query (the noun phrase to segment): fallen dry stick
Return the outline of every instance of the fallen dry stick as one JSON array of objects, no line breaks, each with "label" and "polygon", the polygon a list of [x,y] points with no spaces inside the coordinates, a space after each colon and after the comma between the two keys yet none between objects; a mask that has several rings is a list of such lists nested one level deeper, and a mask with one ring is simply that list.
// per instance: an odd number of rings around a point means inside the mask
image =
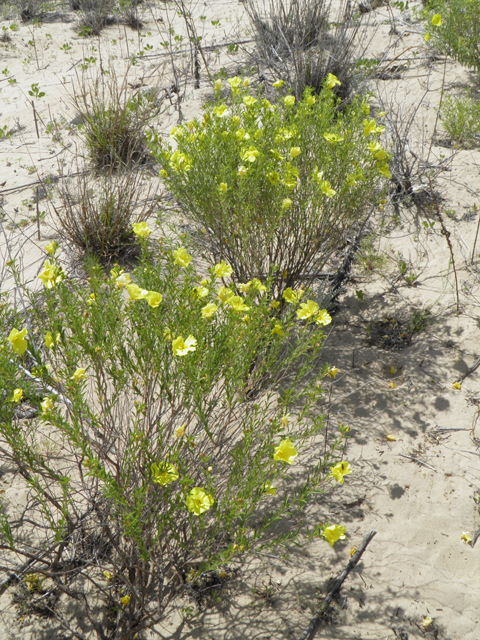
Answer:
[{"label": "fallen dry stick", "polygon": [[339,592],[346,578],[359,561],[370,542],[376,534],[376,530],[372,529],[366,536],[344,570],[336,580],[324,600],[318,612],[311,620],[308,626],[299,640],[313,640],[320,626],[323,617],[335,595]]}]

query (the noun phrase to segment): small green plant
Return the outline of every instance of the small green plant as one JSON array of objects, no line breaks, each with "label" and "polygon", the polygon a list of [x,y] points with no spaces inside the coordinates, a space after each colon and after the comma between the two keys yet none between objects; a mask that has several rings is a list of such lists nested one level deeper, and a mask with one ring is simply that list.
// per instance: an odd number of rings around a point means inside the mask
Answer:
[{"label": "small green plant", "polygon": [[[141,190],[141,175],[137,172],[116,172],[112,169],[107,173],[102,173],[96,180],[82,171],[72,182],[64,181],[58,190],[62,204],[61,208],[55,204],[55,199],[51,198],[49,203],[57,221],[57,229],[60,235],[77,253],[93,255],[103,262],[127,258],[138,254],[138,249],[132,229],[132,223],[145,221],[153,212],[155,204],[148,201],[151,189]],[[144,196],[144,204],[139,205],[141,192]]]},{"label": "small green plant", "polygon": [[92,65],[96,63],[98,59],[92,56],[91,57],[85,58],[84,59],[83,63],[80,64],[82,70],[85,71]]},{"label": "small green plant", "polygon": [[62,50],[66,52],[71,50],[72,48],[72,47],[71,43],[67,43],[66,41],[60,48]]},{"label": "small green plant", "polygon": [[480,144],[480,102],[472,98],[469,91],[465,96],[459,98],[455,98],[448,96],[444,98],[441,111],[443,125],[448,133],[450,139],[463,145],[476,145]]},{"label": "small green plant", "polygon": [[274,288],[278,295],[298,282],[303,274],[318,273],[345,240],[369,213],[381,189],[382,177],[389,174],[387,154],[377,140],[383,130],[369,114],[369,105],[357,98],[340,110],[331,87],[339,81],[331,75],[318,97],[308,90],[298,103],[293,95],[286,96],[275,106],[268,101],[248,94],[245,85],[249,82],[237,77],[227,80],[232,89],[232,101],[229,106],[221,101],[221,80],[216,83],[217,102],[205,108],[202,116],[172,130],[171,137],[175,142],[175,148],[155,133],[150,136],[151,150],[162,168],[161,173],[165,182],[203,233],[205,249],[213,263],[225,257],[233,266],[235,282],[239,282],[275,272]]},{"label": "small green plant", "polygon": [[7,139],[11,137],[12,135],[12,131],[11,131],[9,126],[7,125],[6,125],[2,127],[0,125],[0,139],[7,138]]},{"label": "small green plant", "polygon": [[[98,78],[90,84],[83,78],[71,99],[80,121],[79,132],[85,144],[90,158],[95,168],[99,170],[112,167],[132,166],[144,162],[148,151],[145,135],[145,130],[148,124],[159,112],[160,108],[156,101],[157,93],[154,87],[147,93],[142,93],[137,90],[131,90],[128,83],[128,72],[121,80],[111,69],[109,74]],[[96,59],[90,58],[89,63]]]},{"label": "small green plant", "polygon": [[31,86],[31,88],[28,92],[28,94],[32,97],[39,99],[45,96],[45,92],[41,91],[39,88],[39,84],[34,82]]},{"label": "small green plant", "polygon": [[432,42],[436,48],[446,53],[463,64],[480,72],[480,50],[478,46],[480,39],[480,3],[470,0],[429,0],[424,14],[428,29],[426,39]]},{"label": "small green plant", "polygon": [[[214,266],[203,281],[185,247],[167,248],[160,241],[148,249],[148,225],[133,227],[142,247],[142,259],[132,274],[115,267],[109,275],[96,264],[86,264],[88,283],[64,277],[53,243],[45,248],[50,256],[39,276],[44,288],[40,296],[25,287],[29,310],[29,330],[11,308],[0,306],[0,438],[0,453],[5,464],[12,465],[32,499],[22,507],[20,522],[8,497],[0,518],[0,559],[6,570],[18,568],[18,558],[26,557],[33,591],[45,575],[63,595],[76,601],[75,615],[87,617],[98,640],[132,640],[161,621],[171,600],[191,587],[217,584],[229,562],[250,553],[301,542],[302,516],[311,496],[318,502],[323,488],[334,480],[341,484],[352,468],[339,457],[348,428],[340,424],[336,436],[318,448],[324,420],[318,410],[322,379],[335,376],[338,369],[318,366],[328,317],[300,296],[278,315],[272,304],[270,282],[252,281],[236,288],[228,279],[232,269],[224,261]],[[32,397],[39,416],[25,424],[16,417],[16,407],[28,389],[41,389]],[[47,435],[63,446],[54,459],[45,456],[41,444]],[[322,531],[331,545],[345,537],[345,527],[336,524]],[[63,622],[68,608],[58,606],[52,613]],[[33,382],[21,369],[30,367]]]}]

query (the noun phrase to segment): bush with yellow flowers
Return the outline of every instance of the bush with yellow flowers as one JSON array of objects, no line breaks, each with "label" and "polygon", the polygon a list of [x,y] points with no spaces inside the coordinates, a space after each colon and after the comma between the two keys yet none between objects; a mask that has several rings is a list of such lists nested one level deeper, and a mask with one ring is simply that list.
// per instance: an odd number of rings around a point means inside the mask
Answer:
[{"label": "bush with yellow flowers", "polygon": [[232,98],[226,102],[221,100],[221,82],[216,83],[216,102],[205,107],[203,115],[171,130],[170,141],[163,141],[159,134],[151,133],[149,142],[154,156],[160,165],[163,180],[204,235],[206,252],[214,264],[224,258],[233,268],[232,277],[235,283],[273,275],[272,292],[279,299],[284,289],[294,286],[304,274],[320,272],[349,236],[361,227],[380,193],[382,180],[390,176],[387,153],[378,141],[383,129],[371,116],[369,104],[359,97],[344,105],[334,96],[333,89],[340,81],[330,73],[319,96],[307,89],[298,104],[294,95],[280,96],[282,82],[275,83],[280,95],[277,105],[248,93],[246,82],[237,77],[228,79]]},{"label": "bush with yellow flowers", "polygon": [[[161,620],[170,601],[185,588],[187,579],[236,561],[236,557],[299,539],[301,513],[312,493],[318,494],[326,482],[342,482],[351,469],[339,460],[344,427],[327,447],[314,445],[324,425],[317,405],[323,377],[336,375],[337,369],[319,365],[325,327],[332,318],[301,290],[289,288],[284,292],[285,308],[281,314],[271,292],[271,280],[232,281],[233,267],[222,259],[202,279],[185,247],[168,249],[160,242],[151,243],[148,225],[141,223],[132,228],[142,246],[143,258],[131,273],[115,267],[108,276],[97,264],[87,265],[88,285],[68,278],[60,268],[54,245],[39,277],[40,295],[27,292],[30,312],[24,316],[4,315],[0,343],[0,380],[3,394],[0,410],[0,454],[24,482],[26,501],[21,508],[6,497],[0,519],[1,565],[19,570],[19,559],[25,558],[29,573],[50,576],[64,597],[75,598],[98,638],[132,639]],[[27,403],[38,411],[34,419],[22,420],[19,410]],[[338,528],[324,533],[331,545],[343,536]],[[55,613],[66,624],[75,625],[61,606]]]}]

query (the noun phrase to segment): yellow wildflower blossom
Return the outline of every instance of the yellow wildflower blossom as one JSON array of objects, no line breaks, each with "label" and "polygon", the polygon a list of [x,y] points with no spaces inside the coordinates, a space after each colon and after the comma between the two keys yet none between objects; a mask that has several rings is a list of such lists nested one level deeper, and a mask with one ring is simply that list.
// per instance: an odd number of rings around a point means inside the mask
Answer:
[{"label": "yellow wildflower blossom", "polygon": [[435,14],[432,19],[432,25],[438,27],[442,25],[442,16],[439,14]]},{"label": "yellow wildflower blossom", "polygon": [[214,499],[212,495],[208,494],[203,488],[199,487],[194,487],[190,492],[186,500],[186,505],[188,510],[198,516],[207,511],[212,507],[214,503]]},{"label": "yellow wildflower blossom", "polygon": [[320,310],[315,320],[315,322],[319,325],[325,326],[331,323],[332,319],[330,315],[326,309],[322,309],[324,310]]},{"label": "yellow wildflower blossom", "polygon": [[175,466],[164,461],[158,464],[154,463],[151,465],[151,469],[153,482],[161,485],[165,486],[174,481],[178,479],[179,475],[178,471]]},{"label": "yellow wildflower blossom", "polygon": [[180,336],[172,341],[172,346],[173,352],[175,356],[184,356],[188,353],[196,350],[197,341],[191,334],[185,341],[182,336]]},{"label": "yellow wildflower blossom", "polygon": [[329,73],[326,78],[325,80],[325,84],[326,88],[331,89],[335,87],[336,85],[340,86],[342,84],[334,74]]},{"label": "yellow wildflower blossom", "polygon": [[470,545],[472,541],[471,534],[470,536],[469,532],[463,532],[461,536],[461,541],[462,539],[465,543]]},{"label": "yellow wildflower blossom", "polygon": [[315,301],[309,300],[305,303],[301,303],[300,308],[297,312],[297,319],[303,319],[307,320],[311,318],[319,312],[319,305]]},{"label": "yellow wildflower blossom", "polygon": [[330,467],[331,475],[330,473],[329,478],[334,478],[339,484],[343,485],[344,481],[344,476],[351,474],[352,470],[351,471],[351,466],[347,461],[343,461],[332,467]]},{"label": "yellow wildflower blossom", "polygon": [[221,278],[230,276],[233,272],[233,270],[231,266],[227,264],[223,259],[220,263],[215,265],[213,269],[214,273],[216,277]]},{"label": "yellow wildflower blossom", "polygon": [[87,377],[85,371],[87,371],[83,368],[77,368],[71,378],[73,380],[78,384],[79,382]]},{"label": "yellow wildflower blossom", "polygon": [[28,347],[28,342],[25,338],[28,333],[26,327],[19,332],[15,327],[10,333],[7,339],[11,344],[14,351],[19,355],[23,355]]},{"label": "yellow wildflower blossom", "polygon": [[133,283],[126,286],[128,292],[131,300],[140,300],[145,299],[148,294],[148,290],[143,289],[136,284]]},{"label": "yellow wildflower blossom", "polygon": [[281,336],[285,335],[285,333],[283,329],[281,324],[277,323],[276,323],[274,327],[271,331],[272,335],[277,335]]},{"label": "yellow wildflower blossom", "polygon": [[345,539],[346,527],[339,525],[332,525],[327,527],[323,530],[323,534],[326,539],[329,543],[332,548],[336,541]]},{"label": "yellow wildflower blossom", "polygon": [[232,309],[236,311],[236,312],[247,311],[250,309],[244,302],[243,298],[240,296],[234,296],[236,295],[229,297],[227,301],[227,304],[232,307]]},{"label": "yellow wildflower blossom", "polygon": [[174,259],[174,263],[182,267],[187,268],[190,263],[192,259],[192,256],[188,254],[187,250],[183,247],[180,247],[173,252]]},{"label": "yellow wildflower blossom", "polygon": [[282,201],[281,209],[283,210],[287,210],[291,208],[293,203],[291,199],[289,198],[287,198]]},{"label": "yellow wildflower blossom", "polygon": [[284,84],[284,80],[278,80],[274,82],[272,86],[275,88],[281,88]]},{"label": "yellow wildflower blossom", "polygon": [[243,103],[248,107],[250,107],[257,102],[257,101],[258,100],[251,96],[245,96],[243,99]]},{"label": "yellow wildflower blossom", "polygon": [[332,144],[334,144],[340,142],[344,140],[344,137],[340,135],[333,133],[325,133],[323,136],[326,141]]},{"label": "yellow wildflower blossom", "polygon": [[132,282],[130,274],[127,272],[123,273],[122,273],[115,278],[115,282],[116,286],[122,288],[128,285]]},{"label": "yellow wildflower blossom", "polygon": [[328,181],[321,181],[320,186],[321,191],[329,198],[333,197],[336,193],[336,192],[331,186],[330,182]]},{"label": "yellow wildflower blossom", "polygon": [[217,292],[217,295],[221,302],[226,303],[234,294],[232,290],[226,287],[222,286]]},{"label": "yellow wildflower blossom", "polygon": [[297,304],[301,298],[303,294],[302,290],[293,291],[291,287],[287,287],[283,293],[283,298],[289,303],[293,304]]},{"label": "yellow wildflower blossom", "polygon": [[327,373],[330,376],[328,377],[336,378],[336,376],[338,372],[339,371],[337,367],[333,366],[335,367],[330,367]]},{"label": "yellow wildflower blossom", "polygon": [[146,238],[149,237],[152,232],[152,230],[150,229],[145,221],[137,223],[133,223],[132,226],[134,232],[138,237],[142,237]]},{"label": "yellow wildflower blossom", "polygon": [[13,402],[18,403],[20,402],[23,396],[23,390],[20,388],[18,388],[14,390],[13,395],[13,399],[12,397]]},{"label": "yellow wildflower blossom", "polygon": [[130,600],[130,596],[129,595],[125,595],[120,599],[120,603],[121,603],[123,607],[125,607],[129,604]]},{"label": "yellow wildflower blossom", "polygon": [[52,398],[48,397],[41,402],[41,404],[42,412],[45,413],[54,408],[54,402]]},{"label": "yellow wildflower blossom", "polygon": [[208,295],[208,289],[204,286],[202,285],[194,288],[195,295],[198,299],[202,299]]},{"label": "yellow wildflower blossom", "polygon": [[301,153],[301,148],[299,147],[292,147],[290,150],[290,155],[292,159],[300,155]]},{"label": "yellow wildflower blossom", "polygon": [[295,97],[291,95],[284,97],[284,104],[288,107],[292,107],[295,103]]},{"label": "yellow wildflower blossom", "polygon": [[298,455],[298,453],[292,442],[290,438],[288,438],[281,441],[279,445],[275,448],[274,459],[276,461],[282,461],[288,464],[292,464]]},{"label": "yellow wildflower blossom", "polygon": [[182,438],[185,432],[186,426],[186,424],[184,424],[176,429],[174,433],[175,437],[175,438],[179,439]]},{"label": "yellow wildflower blossom", "polygon": [[43,271],[39,274],[38,278],[41,279],[44,285],[47,289],[51,289],[62,280],[64,276],[63,272],[60,268],[46,260],[45,262]]},{"label": "yellow wildflower blossom", "polygon": [[45,246],[44,250],[45,248],[46,253],[52,256],[54,255],[58,246],[57,242],[53,241],[52,242]]},{"label": "yellow wildflower blossom", "polygon": [[254,147],[250,146],[248,150],[244,150],[241,154],[241,158],[244,162],[245,161],[252,163],[255,162],[257,157],[258,157],[260,152]]},{"label": "yellow wildflower blossom", "polygon": [[276,495],[276,488],[272,485],[270,481],[266,481],[264,484],[263,488],[263,492],[274,496]]},{"label": "yellow wildflower blossom", "polygon": [[214,303],[210,303],[208,304],[202,308],[201,313],[202,317],[205,318],[211,318],[216,312],[218,308]]}]

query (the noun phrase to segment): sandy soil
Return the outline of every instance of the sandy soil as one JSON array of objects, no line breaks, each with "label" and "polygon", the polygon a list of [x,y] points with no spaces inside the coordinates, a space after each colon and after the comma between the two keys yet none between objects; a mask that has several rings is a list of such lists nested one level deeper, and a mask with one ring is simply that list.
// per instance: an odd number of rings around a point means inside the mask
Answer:
[{"label": "sandy soil", "polygon": [[[421,25],[415,21],[412,4],[406,13],[383,6],[371,14],[371,30],[376,29],[368,55],[384,54],[387,60],[404,66],[390,78],[373,82],[371,86],[391,113],[404,114],[421,102],[410,134],[412,148],[433,171],[447,229],[451,234],[458,277],[460,312],[456,310],[456,294],[449,249],[438,223],[424,227],[425,216],[413,205],[395,210],[390,202],[386,206],[389,229],[373,228],[375,252],[364,246],[328,335],[323,359],[339,369],[338,377],[330,382],[324,408],[331,426],[344,422],[352,427],[346,455],[354,470],[340,492],[320,496],[307,512],[312,525],[327,519],[347,525],[347,540],[332,548],[320,539],[285,556],[258,557],[242,568],[210,605],[198,613],[190,600],[179,601],[150,637],[240,640],[299,638],[329,586],[330,579],[340,573],[349,560],[350,552],[374,526],[378,533],[346,583],[318,637],[336,639],[437,638],[443,640],[479,640],[480,546],[468,546],[461,537],[466,530],[473,537],[480,527],[480,436],[475,423],[480,404],[479,389],[480,369],[467,376],[458,390],[451,385],[472,366],[480,355],[480,292],[479,245],[471,258],[478,224],[480,152],[436,146],[445,133],[438,121],[436,138],[429,154],[444,74],[447,95],[454,95],[473,82],[473,75],[456,63],[433,59],[424,45]],[[43,248],[57,234],[48,212],[37,236],[35,194],[38,178],[71,170],[76,142],[63,125],[75,117],[67,97],[87,64],[86,74],[111,64],[121,74],[134,53],[137,65],[130,67],[131,81],[168,88],[173,82],[161,44],[171,21],[177,33],[183,33],[182,23],[168,6],[142,6],[143,28],[138,33],[120,24],[106,28],[99,38],[81,39],[74,30],[76,15],[65,10],[47,15],[39,28],[19,23],[18,30],[10,30],[13,18],[2,22],[12,40],[0,44],[0,125],[15,131],[11,138],[0,140],[0,200],[3,215],[0,242],[0,265],[4,291],[12,285],[4,272],[6,261],[15,256],[22,261],[26,278],[34,283],[45,256]],[[211,45],[250,39],[243,3],[216,0],[195,6],[194,13],[208,17],[202,24],[210,74],[224,67],[231,76],[246,62],[241,47],[236,55],[226,55],[224,47],[208,49]],[[13,605],[9,589],[0,598],[0,637],[30,640],[64,637],[52,622],[22,616]],[[211,89],[202,64],[199,90],[185,80],[191,58],[184,41],[176,55],[186,95],[181,107],[183,117],[195,116]],[[5,500],[18,500],[15,475],[2,468],[0,482]],[[166,98],[161,127],[166,133],[178,119],[178,111]],[[423,313],[425,320],[410,342],[397,337]],[[32,101],[27,92],[35,82],[46,95],[34,100],[39,134],[37,138]],[[55,118],[60,125],[61,139],[56,142],[44,131]],[[400,274],[399,263],[406,262],[411,282]],[[426,615],[434,620],[426,631],[420,624]],[[403,348],[384,348],[393,342]],[[390,33],[394,18],[397,33]]]}]

